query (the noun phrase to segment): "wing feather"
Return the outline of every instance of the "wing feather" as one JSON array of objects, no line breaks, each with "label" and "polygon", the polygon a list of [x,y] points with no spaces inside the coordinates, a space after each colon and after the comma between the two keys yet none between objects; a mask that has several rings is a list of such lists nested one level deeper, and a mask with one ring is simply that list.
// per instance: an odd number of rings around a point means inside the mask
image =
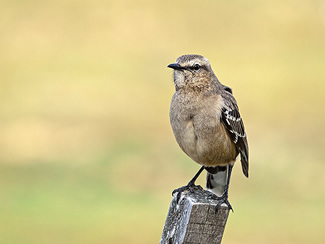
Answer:
[{"label": "wing feather", "polygon": [[227,130],[230,137],[234,143],[237,149],[241,156],[241,163],[243,172],[246,177],[248,177],[248,170],[249,166],[248,159],[248,145],[247,138],[244,127],[243,121],[240,115],[236,100],[231,93],[225,91],[222,95],[224,102],[224,106],[222,109],[221,121],[224,125]]}]

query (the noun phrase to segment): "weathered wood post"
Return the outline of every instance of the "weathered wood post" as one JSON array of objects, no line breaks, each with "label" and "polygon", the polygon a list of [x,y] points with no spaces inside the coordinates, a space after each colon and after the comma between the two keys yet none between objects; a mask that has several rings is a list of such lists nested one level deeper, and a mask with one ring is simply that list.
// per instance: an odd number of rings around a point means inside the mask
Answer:
[{"label": "weathered wood post", "polygon": [[182,194],[178,204],[177,205],[176,198],[177,194],[175,194],[171,202],[160,242],[160,244],[210,244],[221,243],[222,238],[229,213],[228,207],[222,205],[219,209],[217,213],[215,213],[216,205],[218,201],[209,198],[209,193],[199,186],[194,192],[184,191]]}]

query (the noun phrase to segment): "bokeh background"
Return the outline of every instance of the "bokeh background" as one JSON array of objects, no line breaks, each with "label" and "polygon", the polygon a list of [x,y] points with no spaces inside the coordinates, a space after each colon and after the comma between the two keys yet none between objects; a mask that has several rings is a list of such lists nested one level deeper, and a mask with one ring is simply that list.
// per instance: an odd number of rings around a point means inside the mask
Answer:
[{"label": "bokeh background", "polygon": [[[160,238],[171,198],[171,190],[187,183],[199,168],[179,148],[174,139],[169,123],[169,103],[174,90],[172,79],[173,71],[165,67],[182,54],[201,54],[209,59],[215,72],[222,83],[232,87],[245,123],[250,147],[250,178],[246,179],[241,172],[240,163],[235,166],[230,189],[230,200],[235,210],[229,217],[222,243],[325,243],[325,197],[324,132],[325,114],[324,110],[325,74],[325,0],[228,1],[204,0],[153,1],[149,0],[132,1],[72,0],[59,1],[49,0],[37,1],[4,0],[0,3],[0,243],[158,243]],[[198,181],[204,186],[205,179],[203,175]]]}]

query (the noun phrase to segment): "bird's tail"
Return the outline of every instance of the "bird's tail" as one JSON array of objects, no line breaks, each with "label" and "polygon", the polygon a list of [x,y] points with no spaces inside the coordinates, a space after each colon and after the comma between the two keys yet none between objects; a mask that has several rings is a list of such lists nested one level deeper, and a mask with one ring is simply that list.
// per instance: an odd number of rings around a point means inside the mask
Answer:
[{"label": "bird's tail", "polygon": [[207,178],[206,189],[210,191],[218,196],[220,196],[224,193],[226,185],[227,179],[228,166],[219,166],[215,168],[214,167],[214,171],[210,170],[207,169]]}]

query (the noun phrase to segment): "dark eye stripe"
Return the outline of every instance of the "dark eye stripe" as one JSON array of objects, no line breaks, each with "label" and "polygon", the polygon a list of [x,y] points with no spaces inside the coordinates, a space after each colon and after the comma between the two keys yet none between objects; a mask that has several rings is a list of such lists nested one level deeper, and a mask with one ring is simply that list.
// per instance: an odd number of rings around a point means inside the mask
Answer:
[{"label": "dark eye stripe", "polygon": [[185,66],[184,69],[196,71],[201,69],[208,70],[206,66],[205,65],[201,65],[197,64],[198,66],[193,65],[191,66]]},{"label": "dark eye stripe", "polygon": [[194,70],[199,70],[201,66],[199,64],[195,64],[193,67]]}]

